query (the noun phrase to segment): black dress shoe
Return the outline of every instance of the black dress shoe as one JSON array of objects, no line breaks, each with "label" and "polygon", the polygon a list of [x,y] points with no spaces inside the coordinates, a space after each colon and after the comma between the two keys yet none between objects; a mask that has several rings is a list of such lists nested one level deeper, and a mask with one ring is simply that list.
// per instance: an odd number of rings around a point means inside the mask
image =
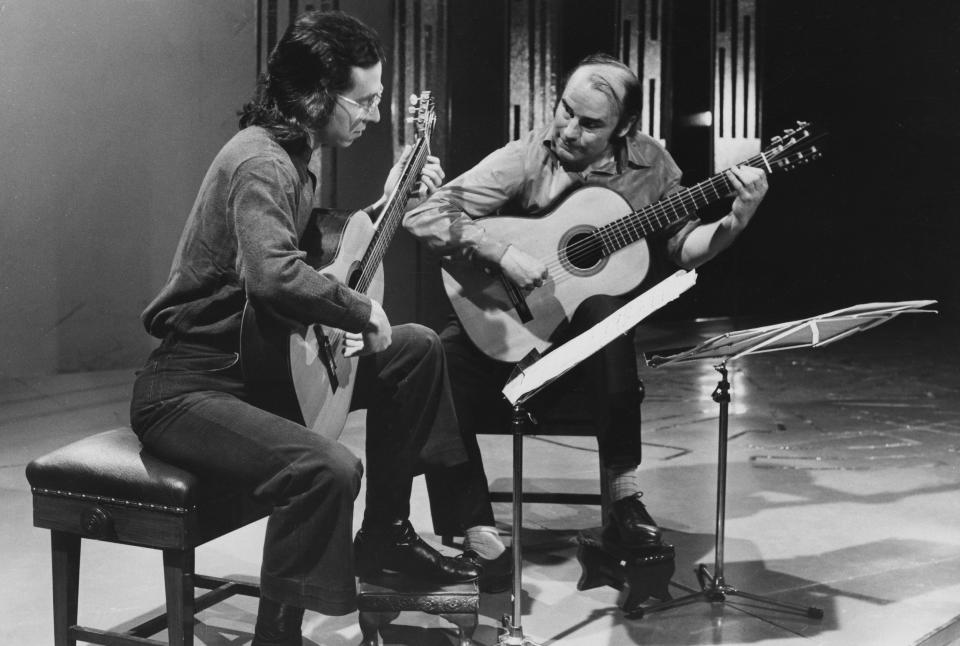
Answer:
[{"label": "black dress shoe", "polygon": [[485,559],[473,550],[466,550],[456,558],[472,564],[479,569],[478,586],[480,591],[486,593],[499,593],[508,590],[511,586],[513,571],[513,565],[512,548],[507,548],[501,555],[493,559]]},{"label": "black dress shoe", "polygon": [[361,578],[369,579],[386,572],[393,572],[409,576],[416,579],[436,583],[449,583],[468,582],[477,579],[480,570],[474,564],[460,559],[444,556],[420,538],[408,521],[404,520],[381,531],[361,529],[355,538],[354,545],[357,573]]},{"label": "black dress shoe", "polygon": [[616,501],[612,504],[602,534],[602,539],[628,547],[646,547],[661,544],[661,531],[647,511],[645,506],[640,500],[642,492]]},{"label": "black dress shoe", "polygon": [[301,626],[304,613],[304,609],[280,603],[261,597],[259,605],[254,636],[251,646],[300,646],[302,642]]}]

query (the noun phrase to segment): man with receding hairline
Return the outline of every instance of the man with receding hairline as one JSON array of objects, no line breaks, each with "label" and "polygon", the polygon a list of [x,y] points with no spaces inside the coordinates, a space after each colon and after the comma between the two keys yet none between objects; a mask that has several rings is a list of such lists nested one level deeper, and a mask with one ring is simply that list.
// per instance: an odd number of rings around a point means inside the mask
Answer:
[{"label": "man with receding hairline", "polygon": [[[643,91],[635,73],[618,60],[601,53],[585,58],[571,73],[555,109],[552,123],[495,151],[406,215],[404,226],[436,253],[469,260],[485,270],[501,273],[522,289],[538,288],[549,275],[546,265],[509,240],[495,239],[475,218],[492,214],[544,216],[577,188],[600,185],[618,192],[636,210],[681,189],[681,171],[661,144],[637,130]],[[509,562],[494,525],[485,473],[476,439],[479,424],[508,423],[510,410],[500,393],[513,365],[490,359],[473,345],[455,317],[442,333],[462,434],[471,459],[469,468],[440,469],[427,474],[437,534],[465,536],[466,554],[481,566],[481,589],[509,586]],[[629,546],[657,545],[662,533],[645,508],[636,473],[642,455],[639,435],[641,394],[632,334],[621,336],[534,399],[533,406],[547,407],[573,383],[588,388],[590,411],[597,428],[600,455],[611,487],[612,510],[604,522],[604,536]],[[760,168],[738,167],[727,174],[736,191],[730,213],[710,224],[694,217],[678,223],[648,238],[651,252],[651,278],[664,277],[679,267],[691,270],[727,248],[750,221],[767,190],[766,176]],[[574,313],[565,339],[591,327],[625,303],[623,297],[596,295],[587,298]],[[450,495],[455,490],[470,502],[464,505]]]}]

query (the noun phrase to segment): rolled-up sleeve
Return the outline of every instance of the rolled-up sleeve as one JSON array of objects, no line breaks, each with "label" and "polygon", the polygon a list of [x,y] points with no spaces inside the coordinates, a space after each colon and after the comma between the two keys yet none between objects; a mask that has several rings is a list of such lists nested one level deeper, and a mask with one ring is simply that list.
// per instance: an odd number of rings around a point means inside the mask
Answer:
[{"label": "rolled-up sleeve", "polygon": [[429,249],[441,255],[459,256],[488,263],[497,263],[505,252],[509,242],[493,238],[475,218],[491,214],[515,197],[521,188],[525,175],[525,155],[521,142],[513,142],[489,155],[471,169],[439,189],[427,200],[406,214],[403,224],[410,233],[425,243]]},{"label": "rolled-up sleeve", "polygon": [[238,168],[233,178],[227,205],[228,217],[232,218],[238,244],[237,264],[248,298],[257,306],[282,319],[292,320],[304,325],[319,323],[353,332],[360,332],[369,320],[372,307],[369,298],[351,289],[341,282],[318,272],[305,262],[306,253],[299,249],[294,216],[298,206],[298,183],[274,160],[256,158],[247,161]]}]

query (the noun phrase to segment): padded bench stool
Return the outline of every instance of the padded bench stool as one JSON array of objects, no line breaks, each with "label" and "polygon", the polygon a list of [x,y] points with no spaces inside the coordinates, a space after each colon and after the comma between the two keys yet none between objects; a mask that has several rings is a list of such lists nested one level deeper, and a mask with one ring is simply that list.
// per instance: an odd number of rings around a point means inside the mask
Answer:
[{"label": "padded bench stool", "polygon": [[[265,517],[269,511],[244,492],[216,483],[206,482],[186,471],[166,463],[142,451],[138,438],[129,428],[120,428],[84,438],[30,462],[25,471],[33,493],[34,526],[51,530],[52,552],[54,635],[56,646],[74,646],[78,640],[105,645],[141,645],[165,643],[147,638],[167,628],[169,644],[179,646],[193,644],[194,614],[235,594],[259,597],[259,586],[194,573],[195,547]],[[80,552],[82,538],[146,547],[163,551],[166,610],[124,633],[77,626]],[[194,598],[195,587],[210,591]]]}]

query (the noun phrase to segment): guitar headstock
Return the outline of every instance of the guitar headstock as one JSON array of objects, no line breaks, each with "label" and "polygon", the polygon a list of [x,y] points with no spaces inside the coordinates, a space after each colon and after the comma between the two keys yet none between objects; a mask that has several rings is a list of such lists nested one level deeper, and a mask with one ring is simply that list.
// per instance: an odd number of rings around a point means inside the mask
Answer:
[{"label": "guitar headstock", "polygon": [[436,124],[435,101],[430,90],[422,91],[419,97],[416,95],[410,95],[410,107],[407,109],[411,116],[407,118],[408,122],[412,123],[416,136],[429,139]]},{"label": "guitar headstock", "polygon": [[765,163],[769,170],[779,170],[788,171],[818,159],[822,156],[822,150],[814,143],[826,135],[815,133],[808,122],[798,121],[796,128],[785,130],[783,134],[772,138],[770,145],[760,154],[761,161]]}]

